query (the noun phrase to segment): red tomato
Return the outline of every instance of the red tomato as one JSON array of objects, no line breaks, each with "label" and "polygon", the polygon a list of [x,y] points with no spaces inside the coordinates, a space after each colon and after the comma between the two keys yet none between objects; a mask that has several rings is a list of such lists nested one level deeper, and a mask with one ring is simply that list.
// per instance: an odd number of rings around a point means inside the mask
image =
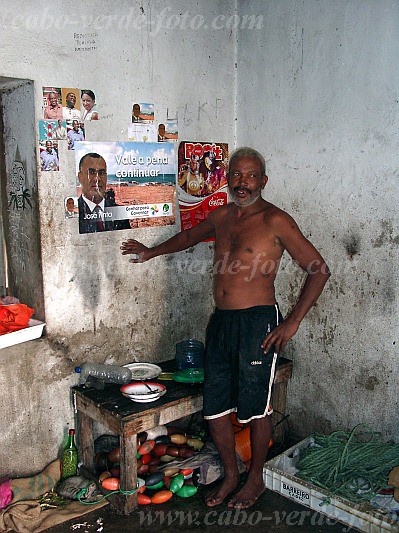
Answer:
[{"label": "red tomato", "polygon": [[115,463],[119,463],[120,461],[120,447],[116,447],[111,451],[109,452],[108,457],[109,461],[114,464]]},{"label": "red tomato", "polygon": [[145,465],[149,464],[152,458],[151,454],[145,454],[141,456],[141,458],[142,464],[146,464]]},{"label": "red tomato", "polygon": [[141,455],[147,454],[147,453],[151,452],[155,445],[155,441],[153,440],[147,440],[139,447],[138,451],[140,454]]},{"label": "red tomato", "polygon": [[179,455],[179,448],[176,446],[168,446],[166,450],[166,454],[174,457],[178,457]]},{"label": "red tomato", "polygon": [[185,469],[180,469],[180,472],[183,476],[187,476],[193,473],[193,469],[189,468]]},{"label": "red tomato", "polygon": [[137,474],[142,475],[142,474],[146,474],[148,472],[149,466],[150,465],[143,465],[137,470]]},{"label": "red tomato", "polygon": [[166,444],[156,444],[151,453],[157,457],[160,457],[166,454],[166,451],[168,447]]},{"label": "red tomato", "polygon": [[145,494],[139,493],[138,496],[138,504],[142,505],[146,505],[151,503],[151,498]]},{"label": "red tomato", "polygon": [[151,502],[155,504],[159,504],[163,503],[167,501],[172,497],[173,493],[169,490],[162,490],[157,492],[152,496],[151,501]]},{"label": "red tomato", "polygon": [[118,490],[120,485],[120,479],[119,479],[115,477],[110,477],[105,479],[104,479],[102,483],[102,487],[106,489],[111,491]]}]

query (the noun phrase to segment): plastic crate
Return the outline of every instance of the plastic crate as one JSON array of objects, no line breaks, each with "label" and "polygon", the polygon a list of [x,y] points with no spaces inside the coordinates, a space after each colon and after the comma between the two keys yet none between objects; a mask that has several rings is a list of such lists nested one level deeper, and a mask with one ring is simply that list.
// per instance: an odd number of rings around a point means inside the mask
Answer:
[{"label": "plastic crate", "polygon": [[[357,530],[368,533],[399,532],[399,522],[379,512],[366,504],[361,506],[346,499],[336,496],[330,498],[327,491],[303,480],[291,473],[299,460],[299,455],[296,451],[307,447],[311,441],[311,437],[308,437],[278,456],[265,463],[263,470],[263,476],[266,487],[317,512],[343,523]],[[329,497],[329,503],[323,502]],[[366,506],[370,508],[365,510]]]}]

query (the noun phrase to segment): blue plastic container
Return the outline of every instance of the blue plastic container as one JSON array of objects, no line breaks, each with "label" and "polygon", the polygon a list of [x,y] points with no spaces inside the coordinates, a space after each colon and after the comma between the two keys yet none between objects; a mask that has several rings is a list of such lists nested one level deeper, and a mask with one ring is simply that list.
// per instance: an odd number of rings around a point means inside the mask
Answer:
[{"label": "blue plastic container", "polygon": [[204,344],[200,341],[193,339],[187,339],[189,340],[182,341],[176,344],[176,354],[175,358],[176,362],[176,366],[178,370],[182,370],[188,368],[204,368]]}]

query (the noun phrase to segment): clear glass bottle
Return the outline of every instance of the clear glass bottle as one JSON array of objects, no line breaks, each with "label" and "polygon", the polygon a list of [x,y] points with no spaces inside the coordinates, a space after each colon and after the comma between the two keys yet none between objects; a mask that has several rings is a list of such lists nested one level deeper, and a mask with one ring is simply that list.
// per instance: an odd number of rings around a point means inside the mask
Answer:
[{"label": "clear glass bottle", "polygon": [[63,480],[76,475],[78,466],[78,451],[75,442],[75,429],[69,429],[68,440],[62,452],[61,461],[61,480]]}]

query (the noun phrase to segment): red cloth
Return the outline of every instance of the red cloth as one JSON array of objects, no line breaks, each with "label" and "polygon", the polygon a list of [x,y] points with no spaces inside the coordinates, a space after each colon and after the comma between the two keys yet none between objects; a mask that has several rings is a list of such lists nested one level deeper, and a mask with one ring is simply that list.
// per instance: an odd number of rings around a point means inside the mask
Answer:
[{"label": "red cloth", "polygon": [[33,314],[34,310],[26,306],[25,304],[17,303],[18,304],[4,305],[0,305],[0,335],[12,332],[17,330],[22,329],[27,327],[30,319]]},{"label": "red cloth", "polygon": [[10,486],[10,480],[6,478],[0,478],[0,509],[2,509],[6,507],[11,503],[12,497],[12,492]]}]

